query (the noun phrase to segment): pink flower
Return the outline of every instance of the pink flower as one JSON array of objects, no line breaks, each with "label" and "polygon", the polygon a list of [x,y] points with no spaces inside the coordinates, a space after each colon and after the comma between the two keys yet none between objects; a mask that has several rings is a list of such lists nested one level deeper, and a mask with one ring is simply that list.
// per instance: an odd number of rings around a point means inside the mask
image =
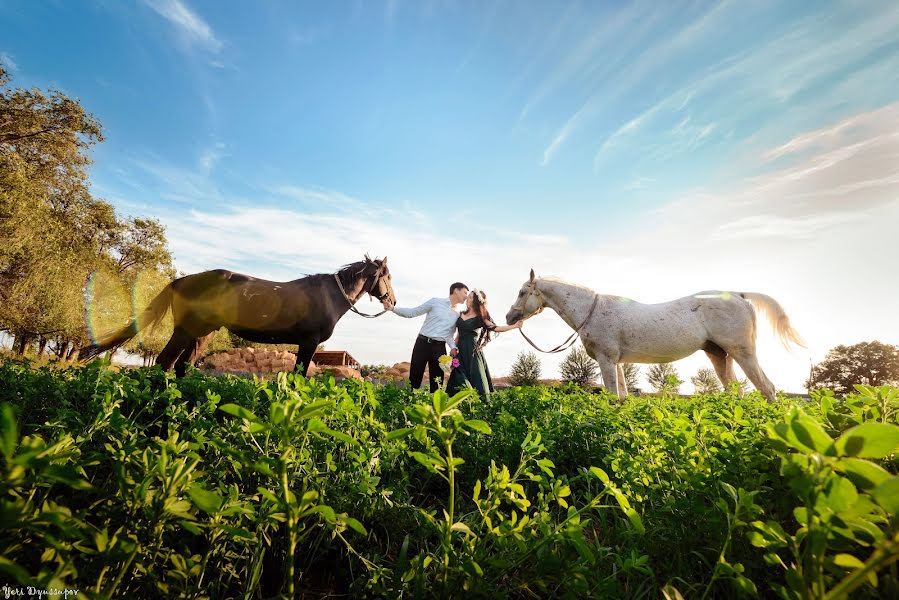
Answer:
[{"label": "pink flower", "polygon": [[454,368],[458,368],[460,365],[458,358],[454,358],[452,362],[452,367]]}]

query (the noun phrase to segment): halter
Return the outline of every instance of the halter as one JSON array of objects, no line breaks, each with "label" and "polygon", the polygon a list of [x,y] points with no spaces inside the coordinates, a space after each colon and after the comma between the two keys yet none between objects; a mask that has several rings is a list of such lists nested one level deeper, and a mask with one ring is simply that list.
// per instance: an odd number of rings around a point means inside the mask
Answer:
[{"label": "halter", "polygon": [[[334,278],[341,293],[350,305],[350,310],[355,313],[366,318],[376,318],[388,311],[384,310],[376,314],[367,314],[359,311],[354,305],[354,301],[350,299],[344,288],[339,276],[339,272],[334,274]],[[373,277],[373,282],[369,289],[360,293],[360,297],[366,293],[373,297],[376,297],[381,302],[387,295],[386,293],[380,296],[380,297],[373,294],[374,288],[383,276],[384,275]]]},{"label": "halter", "polygon": [[[589,312],[584,320],[565,341],[550,350],[544,350],[538,347],[523,331],[523,327],[519,328],[519,332],[530,345],[539,352],[546,353],[558,353],[566,350],[573,346],[576,341],[580,331],[584,327],[591,317],[598,303],[599,295],[594,293],[594,299]],[[536,281],[528,283],[528,290],[521,302],[519,307],[517,303],[512,306],[512,310],[517,310],[524,315],[524,308],[530,296],[536,293]],[[531,317],[543,311],[545,305],[541,306],[533,313],[528,317]]]}]

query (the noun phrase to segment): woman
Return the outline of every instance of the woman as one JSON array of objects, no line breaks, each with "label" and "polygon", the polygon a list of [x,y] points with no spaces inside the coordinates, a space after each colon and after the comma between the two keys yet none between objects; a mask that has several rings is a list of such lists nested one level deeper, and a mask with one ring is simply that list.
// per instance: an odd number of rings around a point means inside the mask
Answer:
[{"label": "woman", "polygon": [[455,368],[450,375],[447,386],[447,391],[451,396],[465,386],[470,386],[477,390],[481,396],[486,397],[494,390],[488,367],[482,351],[483,346],[489,342],[493,334],[520,328],[523,321],[507,326],[497,326],[488,312],[486,294],[479,290],[472,290],[466,300],[466,309],[457,320],[456,327],[459,367]]}]

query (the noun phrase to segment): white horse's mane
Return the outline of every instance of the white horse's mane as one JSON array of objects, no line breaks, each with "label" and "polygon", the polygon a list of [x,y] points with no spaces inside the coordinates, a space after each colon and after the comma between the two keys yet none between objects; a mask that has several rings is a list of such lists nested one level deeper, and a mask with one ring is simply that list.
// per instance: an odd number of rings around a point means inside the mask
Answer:
[{"label": "white horse's mane", "polygon": [[585,291],[592,293],[596,293],[592,289],[586,286],[568,281],[559,277],[553,276],[542,276],[537,279],[553,283],[559,283],[563,284]]}]

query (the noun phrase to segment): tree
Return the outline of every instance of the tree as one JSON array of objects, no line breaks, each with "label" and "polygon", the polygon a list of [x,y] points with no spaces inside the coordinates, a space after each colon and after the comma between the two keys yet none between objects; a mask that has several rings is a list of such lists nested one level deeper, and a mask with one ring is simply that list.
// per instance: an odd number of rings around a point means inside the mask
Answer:
[{"label": "tree", "polygon": [[375,365],[362,365],[360,369],[360,373],[362,377],[384,378],[389,368],[388,365],[381,364]]},{"label": "tree", "polygon": [[720,392],[722,388],[721,384],[714,370],[710,368],[700,368],[695,375],[691,377],[691,382],[695,388],[697,394],[708,394]]},{"label": "tree", "polygon": [[522,351],[517,356],[511,368],[509,381],[512,386],[533,386],[538,384],[541,377],[541,367],[539,359],[535,353]]},{"label": "tree", "polygon": [[574,382],[584,388],[594,384],[600,373],[598,364],[590,357],[585,349],[581,346],[575,346],[565,358],[560,365],[560,372],[564,381]]},{"label": "tree", "polygon": [[621,364],[624,373],[625,381],[628,390],[632,391],[640,388],[640,369],[638,365],[630,363]]},{"label": "tree", "polygon": [[851,392],[855,384],[874,386],[899,384],[899,346],[894,346],[876,341],[864,342],[849,346],[841,345],[830,350],[823,361],[813,367],[809,378],[806,382],[806,386],[809,390],[827,388],[841,394]]},{"label": "tree", "polygon": [[684,382],[680,379],[676,370],[671,363],[661,363],[652,365],[648,370],[647,375],[647,381],[657,392],[664,393],[678,393],[680,385]]}]

